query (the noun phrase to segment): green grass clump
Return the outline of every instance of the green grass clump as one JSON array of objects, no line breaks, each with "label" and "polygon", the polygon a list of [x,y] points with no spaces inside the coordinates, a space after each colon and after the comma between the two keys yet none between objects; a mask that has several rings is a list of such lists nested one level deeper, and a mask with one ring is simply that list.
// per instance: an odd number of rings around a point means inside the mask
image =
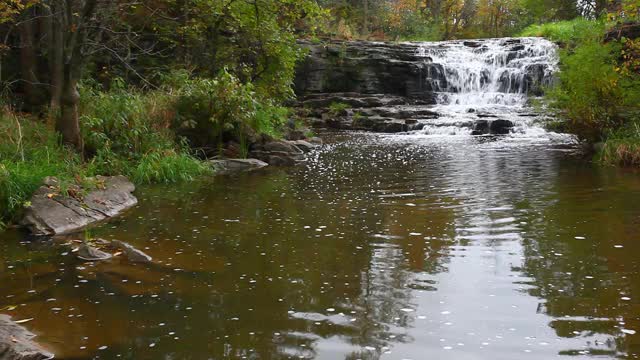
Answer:
[{"label": "green grass clump", "polygon": [[27,204],[33,192],[42,185],[43,179],[48,176],[56,176],[64,183],[74,182],[76,177],[83,174],[80,157],[73,151],[60,145],[56,134],[50,127],[34,119],[22,118],[3,110],[0,114],[0,133],[4,135],[0,137],[0,223],[6,223]]},{"label": "green grass clump", "polygon": [[544,37],[552,41],[558,42],[568,47],[572,47],[588,39],[596,38],[600,39],[603,36],[606,26],[605,22],[589,20],[582,18],[577,18],[573,20],[531,25],[525,29],[518,35],[522,37]]},{"label": "green grass clump", "polygon": [[600,160],[605,164],[640,167],[640,121],[636,120],[628,125],[610,134],[607,139],[598,155]]}]

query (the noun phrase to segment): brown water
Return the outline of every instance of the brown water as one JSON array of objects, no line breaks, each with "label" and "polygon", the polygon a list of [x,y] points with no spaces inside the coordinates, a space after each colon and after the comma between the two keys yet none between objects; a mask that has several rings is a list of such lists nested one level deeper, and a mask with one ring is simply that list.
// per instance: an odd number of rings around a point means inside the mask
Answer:
[{"label": "brown water", "polygon": [[467,137],[453,138],[345,134],[336,136],[304,166],[217,178],[202,183],[139,189],[140,206],[122,218],[91,231],[91,236],[128,241],[151,254],[157,263],[151,267],[118,263],[86,264],[74,259],[64,248],[28,241],[15,232],[0,234],[0,308],[17,319],[34,318],[24,325],[41,335],[40,341],[53,348],[61,359],[265,359],[305,358],[328,359],[469,359],[640,358],[640,174],[625,170],[596,167],[582,160],[570,147],[547,141],[478,141]]}]

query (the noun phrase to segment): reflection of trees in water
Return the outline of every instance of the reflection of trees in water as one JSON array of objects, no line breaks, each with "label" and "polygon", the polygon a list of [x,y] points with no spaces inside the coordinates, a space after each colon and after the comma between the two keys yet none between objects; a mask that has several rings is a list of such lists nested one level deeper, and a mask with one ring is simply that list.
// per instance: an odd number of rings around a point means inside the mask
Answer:
[{"label": "reflection of trees in water", "polygon": [[[628,335],[621,332],[624,328],[640,330],[640,322],[636,305],[640,297],[640,264],[637,255],[640,245],[634,240],[638,230],[629,231],[629,225],[638,217],[637,206],[639,196],[628,188],[638,188],[639,183],[629,183],[629,178],[621,177],[613,171],[603,171],[594,177],[591,169],[575,169],[577,173],[566,171],[560,173],[555,182],[553,201],[538,204],[529,211],[524,242],[524,273],[531,277],[531,295],[542,298],[545,302],[539,306],[539,311],[554,318],[550,324],[558,336],[571,338],[584,337],[585,349],[567,350],[563,354],[576,355],[585,350],[592,354],[637,356],[640,352],[640,338],[636,335]],[[631,301],[621,300],[627,296]]]}]

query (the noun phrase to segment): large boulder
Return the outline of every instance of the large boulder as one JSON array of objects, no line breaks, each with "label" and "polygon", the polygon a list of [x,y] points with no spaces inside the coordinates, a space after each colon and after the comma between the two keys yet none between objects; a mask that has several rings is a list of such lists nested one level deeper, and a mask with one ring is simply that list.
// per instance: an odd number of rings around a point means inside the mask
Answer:
[{"label": "large boulder", "polygon": [[34,360],[53,359],[54,355],[37,344],[32,339],[36,336],[20,325],[12,321],[10,317],[6,315],[0,315],[0,359],[5,360]]},{"label": "large boulder", "polygon": [[250,171],[256,170],[270,165],[265,162],[257,159],[215,159],[209,161],[211,165],[217,173],[222,174]]},{"label": "large boulder", "polygon": [[31,198],[31,204],[27,209],[21,224],[33,234],[39,236],[47,236],[65,234],[76,232],[89,225],[110,219],[137,204],[137,200],[133,193],[135,186],[124,176],[103,177],[99,176],[95,178],[96,186],[91,189],[73,188],[73,196],[61,195],[54,179],[49,178],[46,180],[47,184],[39,188]]},{"label": "large boulder", "polygon": [[490,130],[492,134],[499,135],[505,135],[510,133],[512,128],[516,125],[511,121],[507,120],[500,119],[498,120],[491,121],[490,126]]}]

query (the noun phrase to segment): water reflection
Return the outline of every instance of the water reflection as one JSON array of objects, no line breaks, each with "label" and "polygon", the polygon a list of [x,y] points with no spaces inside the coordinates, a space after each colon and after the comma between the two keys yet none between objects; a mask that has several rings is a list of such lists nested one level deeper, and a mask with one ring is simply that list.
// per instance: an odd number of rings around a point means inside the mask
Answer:
[{"label": "water reflection", "polygon": [[0,308],[18,318],[35,318],[29,325],[63,358],[259,359],[301,358],[334,359],[509,359],[520,358],[547,359],[562,355],[637,358],[638,350],[640,270],[636,250],[640,182],[637,175],[610,169],[595,170],[562,146],[482,142],[466,139],[441,141],[431,137],[394,137],[340,134],[302,168],[268,170],[181,186],[142,189],[140,206],[124,218],[91,231],[91,236],[124,240],[144,249],[157,260],[151,267],[121,263],[82,264],[56,245],[21,243],[18,233],[4,233],[0,242]]}]

